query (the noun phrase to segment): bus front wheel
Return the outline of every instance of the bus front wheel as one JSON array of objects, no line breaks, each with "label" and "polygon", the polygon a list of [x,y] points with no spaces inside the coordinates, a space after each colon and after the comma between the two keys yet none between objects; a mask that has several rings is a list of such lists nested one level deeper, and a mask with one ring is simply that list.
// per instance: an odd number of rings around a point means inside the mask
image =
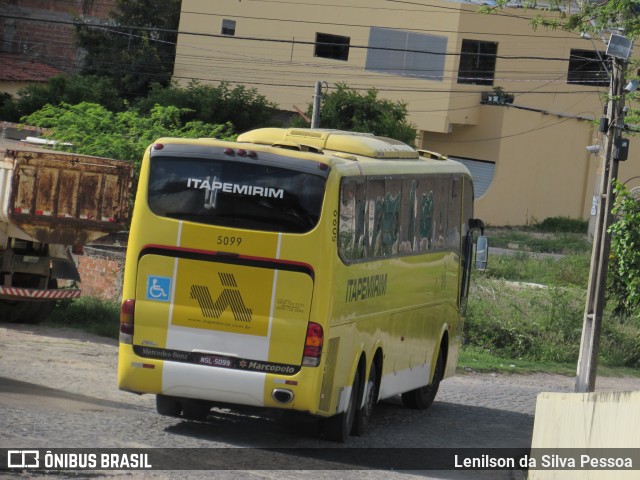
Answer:
[{"label": "bus front wheel", "polygon": [[353,429],[358,409],[358,402],[360,387],[360,372],[357,370],[352,386],[347,408],[344,412],[340,413],[322,420],[322,436],[329,440],[340,442],[345,442],[347,438],[351,433]]},{"label": "bus front wheel", "polygon": [[433,379],[430,384],[402,394],[402,400],[405,407],[413,409],[423,410],[429,408],[433,402],[439,389],[439,385],[444,373],[444,359],[442,350],[440,350],[436,363],[436,367],[434,372]]}]

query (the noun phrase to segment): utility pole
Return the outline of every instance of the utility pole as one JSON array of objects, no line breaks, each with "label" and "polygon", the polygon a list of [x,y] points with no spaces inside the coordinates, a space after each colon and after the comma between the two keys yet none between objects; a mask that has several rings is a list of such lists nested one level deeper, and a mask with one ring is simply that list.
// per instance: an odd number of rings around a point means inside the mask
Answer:
[{"label": "utility pole", "polygon": [[604,306],[606,281],[611,241],[609,230],[613,216],[611,212],[615,202],[615,195],[613,189],[618,174],[619,150],[624,123],[625,84],[624,79],[627,66],[627,58],[610,57],[612,61],[611,81],[606,116],[602,121],[601,129],[606,135],[603,157],[602,179],[594,235],[588,286],[575,388],[576,393],[594,392],[595,387],[596,373],[599,350],[599,344]]},{"label": "utility pole", "polygon": [[322,93],[321,94],[322,82],[317,81],[315,85],[315,90],[313,98],[313,107],[311,124],[311,128],[318,128],[319,126],[320,105]]}]

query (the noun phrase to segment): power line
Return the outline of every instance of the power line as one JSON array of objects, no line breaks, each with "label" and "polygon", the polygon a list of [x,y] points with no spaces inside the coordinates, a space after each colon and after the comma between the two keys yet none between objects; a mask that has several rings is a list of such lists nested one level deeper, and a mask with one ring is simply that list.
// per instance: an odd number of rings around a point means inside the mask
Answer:
[{"label": "power line", "polygon": [[[177,30],[147,27],[102,25],[98,24],[76,22],[60,20],[38,19],[0,14],[0,18],[6,18],[20,20],[59,24],[75,25],[79,25],[101,29],[129,29],[141,31],[146,31],[170,33],[176,33],[180,35],[216,38],[223,38],[228,40],[241,41],[262,42],[284,44],[307,45],[332,45],[331,43],[288,39],[265,38],[245,36],[231,36],[223,34],[218,34],[194,32],[186,32]],[[465,54],[462,52],[440,52],[423,50],[387,47],[375,47],[363,45],[349,45],[349,48],[368,50],[389,51],[394,52],[427,54],[439,56],[460,56]],[[496,59],[513,60],[536,60],[567,62],[571,60],[567,58],[533,56],[511,55],[500,55],[477,53],[473,54],[477,56],[489,56]],[[597,63],[600,60],[590,60]],[[341,44],[335,44],[338,46],[345,46]]]},{"label": "power line", "polygon": [[[339,26],[363,28],[370,28],[375,26],[369,25],[343,23],[335,22],[323,22],[315,20],[302,20],[275,18],[246,16],[234,14],[229,14],[217,12],[213,13],[189,11],[184,10],[180,13],[186,14],[234,18],[253,20],[268,21],[290,23],[296,23],[320,25]],[[517,37],[540,38],[569,39],[575,39],[577,36],[570,36],[523,34],[492,32],[457,31],[451,30],[423,29],[413,28],[402,28],[403,31],[425,32],[438,33],[454,33],[459,34],[484,35]],[[378,26],[377,28],[395,29],[392,27],[382,27]]]}]

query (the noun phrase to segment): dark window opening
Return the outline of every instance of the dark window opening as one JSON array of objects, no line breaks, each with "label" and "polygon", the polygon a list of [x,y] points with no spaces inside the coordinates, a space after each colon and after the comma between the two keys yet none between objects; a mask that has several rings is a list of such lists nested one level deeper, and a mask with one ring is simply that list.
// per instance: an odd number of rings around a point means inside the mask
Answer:
[{"label": "dark window opening", "polygon": [[319,57],[347,61],[349,53],[350,37],[319,33],[316,33],[316,39],[314,56]]},{"label": "dark window opening", "polygon": [[609,86],[609,76],[607,70],[610,65],[610,61],[604,62],[604,53],[592,50],[585,50],[571,49],[567,78],[567,83],[592,86]]},{"label": "dark window opening", "polygon": [[463,39],[462,43],[457,83],[463,84],[486,85],[493,85],[495,70],[498,42],[492,42]]},{"label": "dark window opening", "polygon": [[223,19],[222,24],[221,34],[226,35],[235,36],[236,22],[235,20]]}]

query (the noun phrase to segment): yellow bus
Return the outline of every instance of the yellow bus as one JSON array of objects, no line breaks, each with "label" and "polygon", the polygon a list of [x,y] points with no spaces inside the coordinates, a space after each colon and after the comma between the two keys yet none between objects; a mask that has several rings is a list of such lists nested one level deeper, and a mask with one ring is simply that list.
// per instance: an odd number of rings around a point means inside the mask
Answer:
[{"label": "yellow bus", "polygon": [[119,388],[130,392],[155,394],[158,413],[203,420],[215,405],[244,405],[293,410],[319,416],[324,437],[339,441],[363,432],[377,401],[401,394],[406,407],[424,409],[433,402],[440,380],[455,373],[462,335],[463,319],[474,249],[477,269],[486,264],[487,245],[482,222],[473,218],[473,186],[469,171],[461,164],[387,138],[332,130],[267,128],[246,132],[234,142],[206,139],[161,138],[147,150],[142,163],[127,252],[121,313],[118,379]]}]

